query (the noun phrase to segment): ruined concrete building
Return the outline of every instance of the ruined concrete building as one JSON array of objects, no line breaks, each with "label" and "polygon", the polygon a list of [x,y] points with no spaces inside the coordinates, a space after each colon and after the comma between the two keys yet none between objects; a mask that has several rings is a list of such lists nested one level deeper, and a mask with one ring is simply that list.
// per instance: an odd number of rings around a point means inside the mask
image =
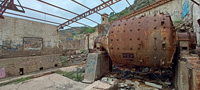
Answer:
[{"label": "ruined concrete building", "polygon": [[[155,3],[150,4],[125,16],[121,17],[118,16],[117,20],[109,22],[109,15],[105,13],[101,14],[98,11],[107,7],[112,8],[109,6],[123,0],[107,0],[109,1],[101,0],[102,4],[92,9],[79,3],[79,2],[72,0],[74,2],[88,9],[85,13],[79,14],[64,9],[43,1],[39,0],[37,1],[47,4],[56,8],[64,10],[77,16],[71,19],[63,18],[67,21],[58,26],[32,21],[10,17],[7,16],[0,20],[0,79],[9,77],[22,75],[51,68],[65,66],[66,62],[72,61],[70,62],[79,61],[74,58],[85,59],[80,62],[85,68],[83,82],[92,83],[104,76],[115,78],[125,82],[127,79],[140,79],[141,82],[147,85],[155,87],[159,89],[172,88],[179,90],[200,90],[200,43],[200,0],[154,0]],[[77,21],[84,18],[93,22],[98,23],[86,17],[94,13],[101,15],[101,24],[96,25],[96,31],[90,34],[87,32],[83,34],[79,40],[75,40],[65,37],[66,33],[61,38],[59,31],[73,23],[78,23],[82,25],[88,26]],[[147,82],[148,80],[151,80],[161,85],[158,85]],[[8,3],[8,8],[16,10],[15,5],[11,7]],[[45,12],[39,11],[41,13],[53,16],[55,16]],[[104,87],[99,87],[96,89],[104,89]],[[62,73],[63,76],[67,76],[66,73]],[[5,7],[2,5],[1,12]],[[71,37],[74,35],[68,33]],[[78,69],[76,75],[78,78]],[[131,7],[130,3],[126,0],[130,6]],[[0,18],[3,17],[1,13]],[[57,17],[62,18],[63,17],[56,16]],[[86,54],[83,54],[84,50]],[[72,53],[78,55],[72,55]]]},{"label": "ruined concrete building", "polygon": [[2,78],[15,75],[21,75],[36,71],[38,71],[49,68],[56,67],[60,66],[60,60],[59,55],[60,57],[61,50],[59,47],[59,38],[57,28],[57,26],[42,23],[21,19],[19,19],[11,17],[5,17],[5,19],[1,19],[0,22],[0,69],[5,69],[5,72],[1,72],[1,73],[5,73],[6,76],[0,76],[0,78]]}]

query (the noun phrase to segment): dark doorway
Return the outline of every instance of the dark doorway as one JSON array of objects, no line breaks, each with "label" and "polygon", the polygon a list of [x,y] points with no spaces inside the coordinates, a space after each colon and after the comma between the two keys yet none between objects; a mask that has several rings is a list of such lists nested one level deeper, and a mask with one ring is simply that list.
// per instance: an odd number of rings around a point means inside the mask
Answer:
[{"label": "dark doorway", "polygon": [[56,64],[53,66],[57,67],[59,65]]},{"label": "dark doorway", "polygon": [[39,67],[41,68],[38,70],[42,71],[43,69],[43,67]]},{"label": "dark doorway", "polygon": [[19,71],[20,75],[24,75],[24,68],[20,68]]}]

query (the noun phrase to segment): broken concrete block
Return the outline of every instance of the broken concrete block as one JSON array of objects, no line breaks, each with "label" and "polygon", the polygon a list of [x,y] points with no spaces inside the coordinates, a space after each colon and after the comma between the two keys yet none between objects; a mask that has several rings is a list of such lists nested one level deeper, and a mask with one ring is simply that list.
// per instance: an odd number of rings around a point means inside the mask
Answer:
[{"label": "broken concrete block", "polygon": [[109,72],[109,60],[108,55],[106,55],[103,53],[90,53],[88,54],[87,63],[85,69],[85,76],[83,82],[90,83],[94,82],[95,80],[99,78],[104,74]]}]

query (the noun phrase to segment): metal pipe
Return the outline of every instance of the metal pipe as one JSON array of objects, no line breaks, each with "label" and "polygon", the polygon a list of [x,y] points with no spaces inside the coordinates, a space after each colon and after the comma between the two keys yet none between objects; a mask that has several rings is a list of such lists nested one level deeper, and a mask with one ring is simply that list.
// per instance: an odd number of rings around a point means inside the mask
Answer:
[{"label": "metal pipe", "polygon": [[[76,15],[80,15],[76,13],[65,9],[52,4],[46,2],[41,0],[36,0],[43,3],[54,7],[68,12]],[[100,24],[95,21],[88,18],[85,18],[97,24]]]}]

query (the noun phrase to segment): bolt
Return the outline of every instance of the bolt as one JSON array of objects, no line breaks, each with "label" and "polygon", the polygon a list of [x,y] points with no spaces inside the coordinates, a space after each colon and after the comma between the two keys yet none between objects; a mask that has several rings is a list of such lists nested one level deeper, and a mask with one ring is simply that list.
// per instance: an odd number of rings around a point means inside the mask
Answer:
[{"label": "bolt", "polygon": [[157,59],[157,57],[154,57],[154,59]]}]

